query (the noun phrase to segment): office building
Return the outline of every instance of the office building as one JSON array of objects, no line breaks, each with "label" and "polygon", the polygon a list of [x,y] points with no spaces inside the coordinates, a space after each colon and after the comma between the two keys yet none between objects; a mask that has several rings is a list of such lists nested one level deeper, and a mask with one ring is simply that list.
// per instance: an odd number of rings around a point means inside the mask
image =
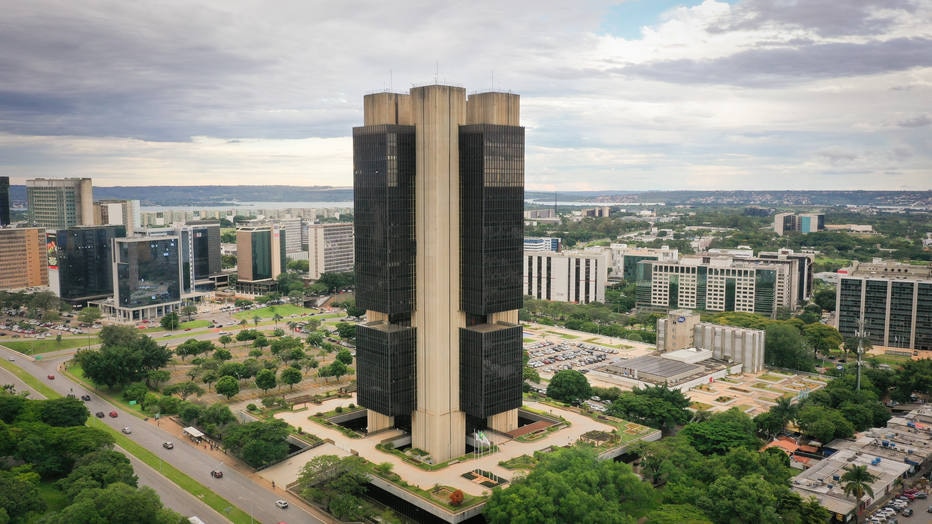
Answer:
[{"label": "office building", "polygon": [[354,223],[329,223],[327,224],[309,224],[307,230],[307,239],[309,270],[309,278],[318,279],[322,273],[335,273],[352,272],[354,268]]},{"label": "office building", "polygon": [[117,225],[124,226],[126,232],[126,236],[133,236],[137,228],[141,227],[140,200],[101,200],[94,203],[94,216],[96,225]]},{"label": "office building", "polygon": [[0,227],[11,225],[10,202],[10,178],[6,176],[0,176]]},{"label": "office building", "polygon": [[74,305],[86,305],[89,300],[99,300],[114,294],[112,259],[113,259],[113,239],[126,237],[125,227],[121,225],[112,226],[76,226],[49,234],[49,260],[50,282],[60,298]]},{"label": "office building", "polygon": [[657,319],[657,349],[662,353],[671,353],[686,349],[711,352],[711,358],[724,361],[742,363],[742,372],[753,373],[764,370],[765,334],[763,330],[745,328],[702,322],[698,313],[688,310],[669,311],[666,318]]},{"label": "office building", "polygon": [[797,304],[801,304],[807,301],[811,298],[813,291],[813,274],[814,254],[810,253],[796,253],[791,249],[780,249],[779,251],[773,252],[759,252],[757,258],[763,260],[796,260],[795,266],[796,276],[795,280],[796,298]]},{"label": "office building", "polygon": [[836,327],[845,339],[856,336],[863,321],[863,335],[875,347],[881,347],[893,352],[899,351],[910,354],[914,350],[932,350],[932,264],[914,265],[883,261],[869,263],[854,262],[852,266],[839,270],[836,300]]},{"label": "office building", "polygon": [[278,225],[237,228],[237,292],[249,294],[266,294],[275,290],[276,280],[281,273],[286,271],[287,255],[285,251],[285,232],[280,229]]},{"label": "office building", "polygon": [[767,261],[736,259],[728,257],[688,256],[675,263],[652,261],[643,261],[638,264],[637,287],[637,307],[668,309],[683,308],[710,311],[733,311],[757,313],[774,319],[780,309],[795,310],[795,290],[792,283],[794,275],[792,264],[778,261]]},{"label": "office building", "polygon": [[179,237],[175,236],[152,237],[114,238],[113,259],[112,266],[114,286],[114,295],[112,299],[90,303],[101,308],[103,313],[123,321],[135,321],[144,320],[155,321],[167,314],[180,308],[182,295],[182,269],[180,253]]},{"label": "office building", "polygon": [[278,224],[281,231],[285,232],[284,239],[284,246],[288,259],[295,260],[300,259],[304,259],[304,253],[308,250],[302,244],[302,230],[303,228],[302,219],[298,218],[291,218],[289,219],[279,219],[274,222]]},{"label": "office building", "polygon": [[611,256],[606,252],[524,252],[522,288],[523,294],[539,299],[564,302],[579,303],[604,302]]},{"label": "office building", "polygon": [[27,215],[28,224],[54,230],[63,229],[78,225],[94,226],[94,216],[92,182],[90,178],[72,179],[32,179],[26,181]]},{"label": "office building", "polygon": [[562,243],[560,238],[542,237],[524,237],[524,252],[533,251],[544,251],[557,252],[561,251],[561,245]]},{"label": "office building", "polygon": [[42,228],[0,228],[0,290],[9,290],[48,285],[48,259],[46,245],[46,231]]},{"label": "office building", "polygon": [[668,262],[675,262],[679,256],[677,248],[672,249],[667,246],[661,246],[661,248],[650,248],[630,247],[626,244],[614,243],[609,246],[612,254],[612,270],[610,278],[624,280],[628,282],[635,282],[638,264],[646,260]]},{"label": "office building", "polygon": [[519,96],[505,93],[481,93],[468,96],[463,88],[435,85],[412,88],[409,94],[379,93],[364,97],[364,126],[354,128],[354,178],[357,305],[367,309],[367,321],[357,328],[358,400],[368,411],[369,432],[393,426],[411,428],[412,446],[427,452],[436,463],[463,455],[474,428],[510,431],[518,427],[517,411],[522,401],[522,333],[517,314],[522,305],[521,262],[523,238],[524,130],[519,124]]},{"label": "office building", "polygon": [[774,231],[781,236],[786,233],[793,232],[799,232],[805,234],[824,231],[826,227],[824,214],[812,213],[805,214],[783,213],[774,214]]}]

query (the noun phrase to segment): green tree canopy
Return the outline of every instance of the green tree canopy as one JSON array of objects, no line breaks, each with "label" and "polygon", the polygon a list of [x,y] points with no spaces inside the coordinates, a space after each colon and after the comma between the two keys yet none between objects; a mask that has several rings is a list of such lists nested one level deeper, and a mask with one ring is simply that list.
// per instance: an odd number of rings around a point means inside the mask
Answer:
[{"label": "green tree canopy", "polygon": [[576,370],[571,369],[558,371],[553,377],[548,385],[547,394],[549,397],[569,403],[576,402],[587,399],[592,395],[591,387],[585,375]]},{"label": "green tree canopy", "polygon": [[575,447],[560,449],[542,456],[539,465],[525,477],[518,477],[507,489],[495,488],[485,507],[484,514],[490,524],[505,523],[513,524],[529,523],[633,523],[657,506],[657,493],[634,474],[628,465],[609,460],[599,461],[593,448]]},{"label": "green tree canopy", "polygon": [[286,457],[288,453],[288,445],[285,439],[288,434],[288,425],[284,421],[278,420],[262,421],[231,425],[227,428],[223,435],[223,444],[228,450],[251,466],[257,468],[269,465]]},{"label": "green tree canopy", "polygon": [[215,387],[216,392],[225,396],[228,400],[240,392],[239,382],[235,377],[226,375],[228,376],[221,376],[217,381]]}]

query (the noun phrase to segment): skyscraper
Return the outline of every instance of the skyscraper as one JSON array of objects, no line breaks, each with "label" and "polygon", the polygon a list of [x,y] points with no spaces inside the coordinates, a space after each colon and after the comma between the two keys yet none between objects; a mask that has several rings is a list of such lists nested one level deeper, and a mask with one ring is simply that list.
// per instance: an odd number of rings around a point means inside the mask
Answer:
[{"label": "skyscraper", "polygon": [[92,183],[91,178],[71,179],[32,179],[26,181],[27,201],[27,218],[31,225],[57,230],[79,225],[94,225],[94,211],[93,204]]},{"label": "skyscraper", "polygon": [[10,179],[6,176],[0,176],[0,227],[6,226],[10,224],[10,195],[9,197]]},{"label": "skyscraper", "polygon": [[507,431],[517,428],[517,409],[521,404],[522,362],[522,333],[517,314],[522,302],[523,197],[524,193],[524,129],[519,125],[519,95],[486,92],[467,97],[463,88],[435,85],[412,88],[409,94],[379,93],[364,97],[364,126],[354,129],[354,177],[357,304],[367,310],[367,322],[357,328],[358,402],[368,409],[369,432],[393,426],[410,428],[414,447],[427,451],[436,463],[465,453],[468,433],[479,427]]}]

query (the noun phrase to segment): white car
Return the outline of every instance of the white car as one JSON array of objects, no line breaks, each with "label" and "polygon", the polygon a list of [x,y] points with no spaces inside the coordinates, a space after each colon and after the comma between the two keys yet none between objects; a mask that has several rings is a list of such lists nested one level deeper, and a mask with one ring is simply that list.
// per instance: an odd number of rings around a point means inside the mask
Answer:
[{"label": "white car", "polygon": [[275,503],[279,508],[284,509],[288,508],[288,503],[286,500],[280,499],[275,502]]},{"label": "white car", "polygon": [[121,431],[125,434],[131,434],[132,432],[132,431],[128,426],[124,426]]}]

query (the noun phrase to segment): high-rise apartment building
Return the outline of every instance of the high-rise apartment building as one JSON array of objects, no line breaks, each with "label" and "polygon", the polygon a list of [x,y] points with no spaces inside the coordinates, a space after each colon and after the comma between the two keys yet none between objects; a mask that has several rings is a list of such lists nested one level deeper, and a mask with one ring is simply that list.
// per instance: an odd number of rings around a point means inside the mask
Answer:
[{"label": "high-rise apartment building", "polygon": [[72,178],[68,179],[32,179],[26,181],[27,205],[27,220],[32,225],[54,230],[63,229],[78,225],[90,226],[95,224],[93,202],[92,180],[88,178]]},{"label": "high-rise apartment building", "polygon": [[369,432],[393,426],[411,428],[412,446],[427,451],[436,463],[465,454],[468,434],[478,427],[507,431],[517,428],[517,411],[522,401],[522,333],[517,314],[522,305],[521,264],[523,238],[524,130],[519,124],[519,96],[500,92],[469,95],[459,87],[435,85],[412,88],[409,94],[379,93],[364,97],[364,126],[354,128],[354,190],[357,305],[367,309],[367,322],[357,327],[358,401],[367,408]]},{"label": "high-rise apartment building", "polygon": [[10,178],[6,176],[0,176],[0,227],[7,226],[11,224],[10,203]]},{"label": "high-rise apartment building", "polygon": [[354,268],[354,227],[352,223],[329,223],[327,224],[310,224],[307,229],[309,272],[309,278],[314,279],[320,278],[321,273],[332,273],[351,272]]},{"label": "high-rise apartment building", "polygon": [[824,214],[816,213],[801,214],[787,213],[774,214],[774,229],[777,234],[781,236],[785,233],[790,232],[800,232],[804,234],[817,232],[825,230],[825,219]]},{"label": "high-rise apartment building", "polygon": [[48,259],[46,247],[46,231],[42,228],[0,228],[0,289],[6,290],[48,285]]},{"label": "high-rise apartment building", "polygon": [[839,270],[836,300],[836,326],[843,337],[848,338],[856,336],[863,321],[863,335],[876,347],[909,350],[932,350],[932,265],[915,265],[878,261],[871,263],[854,262],[852,266]]}]

